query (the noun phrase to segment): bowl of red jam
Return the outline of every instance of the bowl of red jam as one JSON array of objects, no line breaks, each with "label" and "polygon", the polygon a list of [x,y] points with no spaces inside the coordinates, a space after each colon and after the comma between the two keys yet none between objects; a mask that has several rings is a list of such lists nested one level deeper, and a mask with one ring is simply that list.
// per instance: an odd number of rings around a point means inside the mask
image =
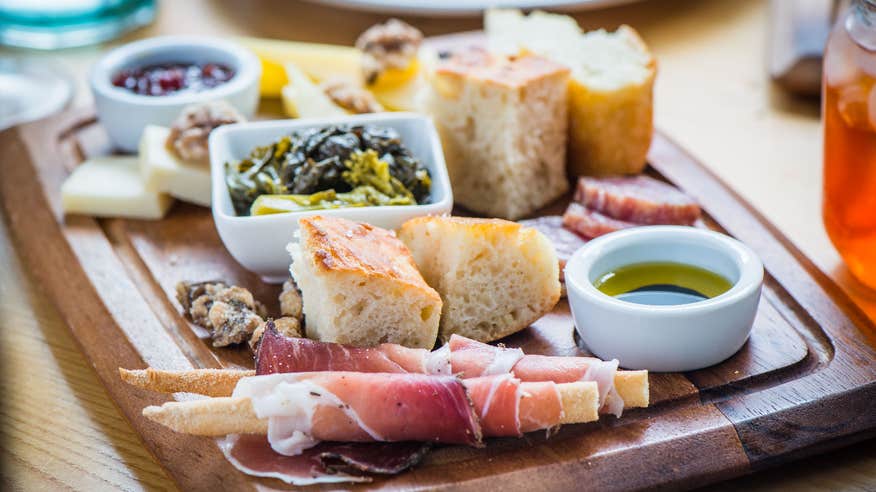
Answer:
[{"label": "bowl of red jam", "polygon": [[222,99],[228,102],[247,118],[252,117],[258,103],[258,88],[261,71],[261,64],[253,53],[238,44],[220,38],[186,36],[164,36],[130,43],[110,51],[95,64],[90,75],[90,83],[99,119],[117,148],[124,151],[136,151],[143,129],[150,124],[169,126],[184,107],[190,104]]},{"label": "bowl of red jam", "polygon": [[112,77],[112,84],[136,94],[156,97],[182,93],[196,93],[217,87],[227,82],[233,78],[235,73],[231,67],[218,63],[184,63],[178,62],[149,65],[141,67],[122,69]]}]

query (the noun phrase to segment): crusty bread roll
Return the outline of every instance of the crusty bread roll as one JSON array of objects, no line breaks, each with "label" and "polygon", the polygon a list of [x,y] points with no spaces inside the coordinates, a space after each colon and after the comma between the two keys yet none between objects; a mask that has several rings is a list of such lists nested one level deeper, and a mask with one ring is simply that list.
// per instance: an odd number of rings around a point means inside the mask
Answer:
[{"label": "crusty bread roll", "polygon": [[428,283],[439,292],[444,303],[439,334],[444,341],[454,333],[485,342],[502,338],[525,328],[551,310],[560,299],[558,260],[551,242],[537,230],[504,220],[440,216],[415,218],[405,222],[399,232],[399,238],[409,247],[420,270]]},{"label": "crusty bread roll", "polygon": [[568,100],[569,123],[568,160],[570,173],[574,175],[602,175],[639,173],[643,168],[652,137],[653,85],[656,73],[656,61],[634,28],[624,25],[613,32],[598,30],[584,33],[572,17],[536,11],[525,17],[519,10],[490,10],[485,16],[485,26],[491,51],[499,53],[535,53],[571,68]]},{"label": "crusty bread roll", "polygon": [[417,348],[432,348],[436,341],[442,304],[439,294],[426,284],[406,246],[390,231],[369,225],[334,217],[312,216],[299,219],[300,242],[288,245],[293,261],[290,270],[301,292],[307,337],[323,341],[362,346],[371,346],[386,342]]},{"label": "crusty bread roll", "polygon": [[491,55],[484,50],[475,48],[454,53],[438,61],[430,77],[430,88],[425,95],[425,108],[433,117],[439,131],[456,202],[475,212],[513,220],[526,216],[564,194],[569,186],[565,171],[565,158],[567,131],[567,90],[568,69],[558,64],[537,56],[508,57]]}]

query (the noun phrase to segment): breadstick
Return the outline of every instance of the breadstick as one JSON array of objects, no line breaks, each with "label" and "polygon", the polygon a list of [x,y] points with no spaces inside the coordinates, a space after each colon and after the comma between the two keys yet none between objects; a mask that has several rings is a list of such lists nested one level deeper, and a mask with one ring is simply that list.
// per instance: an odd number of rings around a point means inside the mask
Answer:
[{"label": "breadstick", "polygon": [[[179,433],[206,436],[220,436],[239,433],[266,434],[268,420],[258,418],[249,398],[220,397],[182,402],[167,402],[160,406],[148,406],[143,411],[143,415],[153,421],[166,426]],[[596,382],[575,382],[557,384],[563,408],[561,423],[566,424],[591,422],[598,420],[598,392]],[[521,412],[526,411],[526,407],[521,405]],[[521,415],[521,421],[526,415]]]},{"label": "breadstick", "polygon": [[[199,369],[179,371],[166,371],[149,368],[144,370],[128,370],[119,368],[123,380],[130,384],[148,390],[166,393],[186,392],[218,397],[231,395],[238,380],[244,377],[256,375],[254,370],[233,370]],[[624,401],[625,408],[647,407],[649,402],[648,371],[637,370],[635,371],[617,371],[615,378],[615,386],[618,393]]]},{"label": "breadstick", "polygon": [[249,398],[218,397],[208,399],[179,402],[167,402],[160,406],[147,406],[142,412],[145,417],[180,433],[204,436],[221,436],[238,433],[255,434],[267,434],[268,420],[258,418]]},{"label": "breadstick", "polygon": [[644,370],[636,370],[626,371],[620,370],[615,373],[615,377],[614,381],[616,390],[624,402],[624,408],[642,408],[649,406],[649,384],[648,371]]},{"label": "breadstick", "polygon": [[179,371],[168,371],[149,368],[142,370],[130,370],[119,368],[119,372],[122,380],[134,386],[163,393],[172,393],[181,392],[201,394],[207,396],[230,396],[239,380],[244,377],[256,375],[254,370],[214,369],[202,369]]},{"label": "breadstick", "polygon": [[557,386],[560,396],[563,412],[560,422],[562,424],[584,423],[598,420],[598,388],[596,383],[579,381],[579,382],[559,384]]}]

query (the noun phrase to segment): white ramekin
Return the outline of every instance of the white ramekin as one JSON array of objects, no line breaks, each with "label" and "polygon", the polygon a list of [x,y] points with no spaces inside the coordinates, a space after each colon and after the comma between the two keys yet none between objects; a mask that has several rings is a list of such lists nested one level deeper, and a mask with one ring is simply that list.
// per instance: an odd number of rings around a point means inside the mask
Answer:
[{"label": "white ramekin", "polygon": [[[137,41],[112,50],[100,59],[92,68],[89,79],[95,102],[98,118],[117,148],[130,152],[136,151],[143,130],[149,123],[168,127],[184,107],[189,104],[223,99],[232,105],[247,118],[252,118],[258,104],[261,64],[255,55],[240,45],[218,38],[190,36],[164,36]],[[228,66],[235,71],[234,77],[219,86],[198,92],[172,94],[164,96],[148,96],[136,94],[123,88],[113,86],[111,78],[121,70],[159,63],[169,63],[173,62],[206,63],[220,63]]]},{"label": "white ramekin", "polygon": [[[226,248],[241,265],[272,283],[281,282],[288,278],[290,259],[285,245],[295,240],[299,217],[313,215],[334,216],[367,223],[389,229],[397,229],[407,220],[418,216],[450,213],[453,204],[452,191],[438,134],[431,120],[423,115],[387,112],[326,118],[253,122],[220,126],[209,135],[212,190],[212,211],[217,230]],[[225,181],[225,163],[237,161],[247,156],[254,147],[267,145],[292,131],[338,124],[358,124],[390,127],[399,132],[403,143],[430,173],[432,183],[429,203],[417,205],[356,207],[254,216],[237,216]]]},{"label": "white ramekin", "polygon": [[[752,250],[740,242],[720,233],[682,226],[650,226],[629,229],[609,234],[591,241],[573,254],[564,270],[568,296],[576,328],[584,344],[597,356],[604,359],[619,359],[621,367],[662,372],[695,370],[721,362],[739,350],[748,338],[757,310],[763,278],[763,265]],[[731,290],[713,298],[689,304],[670,306],[643,305],[620,300],[600,292],[593,284],[601,276],[618,267],[643,262],[676,262],[700,267],[718,273],[732,282]]]}]

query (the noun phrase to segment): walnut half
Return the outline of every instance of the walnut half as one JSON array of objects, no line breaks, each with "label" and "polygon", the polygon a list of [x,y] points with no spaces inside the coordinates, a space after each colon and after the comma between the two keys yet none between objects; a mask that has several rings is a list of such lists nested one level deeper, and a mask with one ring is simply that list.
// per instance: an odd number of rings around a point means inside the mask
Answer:
[{"label": "walnut half", "polygon": [[366,82],[370,84],[376,81],[381,73],[390,68],[406,69],[416,57],[423,38],[422,32],[410,25],[400,20],[393,18],[382,24],[377,24],[364,31],[357,40],[355,45],[363,54],[363,70]]},{"label": "walnut half", "polygon": [[322,83],[320,87],[323,91],[335,104],[352,113],[357,114],[372,113],[384,111],[383,107],[369,91],[350,82],[342,78],[331,78]]},{"label": "walnut half", "polygon": [[208,139],[210,132],[218,126],[245,121],[244,117],[238,113],[236,109],[228,103],[222,100],[190,105],[184,108],[173,123],[165,145],[177,157],[187,162],[207,165],[209,161]]}]

